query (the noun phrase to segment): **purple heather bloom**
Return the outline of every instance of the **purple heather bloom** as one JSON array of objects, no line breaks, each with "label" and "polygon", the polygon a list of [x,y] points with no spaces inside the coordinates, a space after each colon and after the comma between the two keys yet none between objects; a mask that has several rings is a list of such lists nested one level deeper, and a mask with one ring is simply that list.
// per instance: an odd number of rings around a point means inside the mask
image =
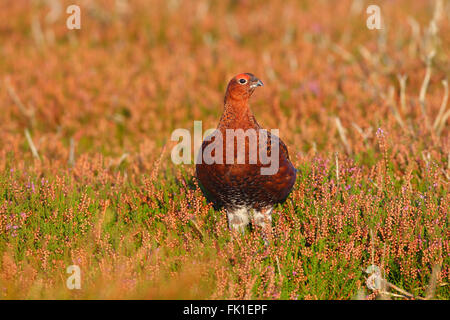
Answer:
[{"label": "purple heather bloom", "polygon": [[316,81],[310,81],[308,84],[308,86],[309,90],[313,92],[315,95],[319,95],[320,91],[320,87],[318,82]]},{"label": "purple heather bloom", "polygon": [[384,135],[384,132],[382,128],[380,128],[382,127],[378,128],[376,134],[379,135]]}]

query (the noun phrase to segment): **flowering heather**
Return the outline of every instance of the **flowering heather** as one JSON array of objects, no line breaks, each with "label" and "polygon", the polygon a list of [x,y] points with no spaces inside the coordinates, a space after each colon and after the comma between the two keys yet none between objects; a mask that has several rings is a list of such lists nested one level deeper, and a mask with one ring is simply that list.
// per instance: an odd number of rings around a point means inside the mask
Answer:
[{"label": "flowering heather", "polygon": [[[380,298],[379,292],[368,290],[366,269],[374,264],[389,283],[412,295],[406,298],[450,299],[450,266],[449,216],[450,142],[447,78],[450,73],[450,3],[443,1],[385,1],[380,4],[384,24],[382,30],[367,30],[367,13],[359,1],[205,1],[113,1],[18,1],[0,1],[0,299],[331,299]],[[203,120],[203,128],[215,127],[220,116],[226,83],[235,73],[251,71],[264,81],[265,87],[253,95],[252,111],[265,128],[278,128],[297,170],[297,181],[287,201],[274,209],[273,231],[266,247],[258,231],[231,237],[225,212],[216,210],[205,199],[194,177],[194,165],[175,165],[170,161],[171,133],[176,128],[192,129],[194,120]],[[78,2],[82,11],[82,29],[67,30],[65,8],[74,2]],[[66,288],[68,265],[79,265],[81,272],[81,290]],[[406,297],[389,295],[396,300]]]}]

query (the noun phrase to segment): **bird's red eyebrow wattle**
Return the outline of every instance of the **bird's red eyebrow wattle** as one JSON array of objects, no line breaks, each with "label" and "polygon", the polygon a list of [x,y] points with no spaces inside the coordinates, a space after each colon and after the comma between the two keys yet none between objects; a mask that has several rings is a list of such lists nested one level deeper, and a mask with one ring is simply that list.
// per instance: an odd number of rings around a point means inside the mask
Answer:
[{"label": "bird's red eyebrow wattle", "polygon": [[240,74],[239,74],[234,78],[239,79],[243,78],[246,79],[248,81],[250,78],[248,74],[242,73]]}]

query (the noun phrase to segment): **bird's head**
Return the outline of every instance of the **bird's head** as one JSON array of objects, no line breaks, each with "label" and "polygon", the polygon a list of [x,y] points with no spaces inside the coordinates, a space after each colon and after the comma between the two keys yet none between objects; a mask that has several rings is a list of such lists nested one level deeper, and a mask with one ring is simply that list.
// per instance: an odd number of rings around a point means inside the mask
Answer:
[{"label": "bird's head", "polygon": [[232,78],[229,83],[227,89],[225,99],[230,98],[234,100],[247,100],[252,94],[256,88],[263,85],[262,81],[257,78],[251,73],[241,73]]}]

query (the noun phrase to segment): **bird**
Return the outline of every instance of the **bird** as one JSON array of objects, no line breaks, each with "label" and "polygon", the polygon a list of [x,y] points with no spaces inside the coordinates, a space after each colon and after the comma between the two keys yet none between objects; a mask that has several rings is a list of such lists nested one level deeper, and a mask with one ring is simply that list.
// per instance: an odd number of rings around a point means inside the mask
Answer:
[{"label": "bird", "polygon": [[[251,73],[241,73],[232,78],[229,82],[225,93],[223,113],[214,132],[203,140],[196,160],[196,176],[201,189],[208,200],[217,208],[224,208],[227,214],[229,229],[244,233],[248,224],[256,225],[267,231],[272,232],[272,212],[275,205],[284,202],[294,187],[297,171],[290,160],[288,150],[284,142],[277,136],[266,130],[259,125],[249,106],[249,100],[256,88],[263,86],[263,82]],[[249,159],[256,150],[251,148],[252,139],[244,135],[244,140],[240,140],[241,146],[238,145],[239,139],[226,133],[230,132],[239,133],[256,132],[257,146],[261,142],[267,141],[263,151],[277,162],[278,170],[263,174],[263,169],[269,169],[270,165],[267,160],[262,158],[260,152],[256,162]],[[239,161],[239,156],[245,156],[245,162]],[[206,153],[210,154],[207,160]]]}]

